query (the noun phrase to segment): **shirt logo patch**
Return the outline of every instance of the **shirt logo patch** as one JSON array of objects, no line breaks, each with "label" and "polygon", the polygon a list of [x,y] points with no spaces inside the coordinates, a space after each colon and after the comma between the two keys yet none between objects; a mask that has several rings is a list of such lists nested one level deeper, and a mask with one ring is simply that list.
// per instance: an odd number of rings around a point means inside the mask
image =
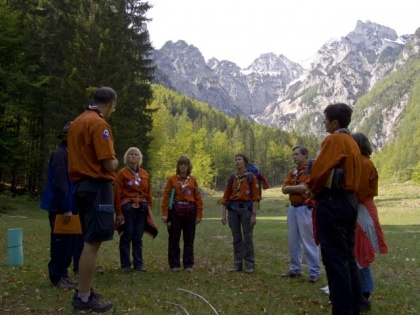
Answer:
[{"label": "shirt logo patch", "polygon": [[105,140],[109,140],[111,139],[109,131],[106,129],[103,131],[103,137]]},{"label": "shirt logo patch", "polygon": [[246,195],[249,195],[250,194],[250,190],[248,188],[246,191]]}]

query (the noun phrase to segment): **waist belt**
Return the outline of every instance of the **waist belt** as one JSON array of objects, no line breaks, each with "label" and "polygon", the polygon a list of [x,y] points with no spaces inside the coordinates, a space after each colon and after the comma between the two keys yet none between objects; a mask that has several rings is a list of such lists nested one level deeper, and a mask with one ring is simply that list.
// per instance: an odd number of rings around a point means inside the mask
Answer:
[{"label": "waist belt", "polygon": [[292,203],[291,206],[295,207],[299,207],[304,206],[304,203]]},{"label": "waist belt", "polygon": [[174,203],[182,205],[187,205],[191,203],[189,202],[181,201],[177,201]]}]

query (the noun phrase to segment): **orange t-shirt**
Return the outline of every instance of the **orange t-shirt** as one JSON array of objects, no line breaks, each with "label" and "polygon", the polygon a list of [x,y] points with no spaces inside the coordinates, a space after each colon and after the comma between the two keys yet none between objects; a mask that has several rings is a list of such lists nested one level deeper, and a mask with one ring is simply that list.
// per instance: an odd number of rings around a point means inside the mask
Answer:
[{"label": "orange t-shirt", "polygon": [[230,176],[228,179],[225,188],[221,204],[226,205],[227,201],[259,201],[260,199],[259,187],[257,177],[252,173],[252,181],[250,186],[248,180],[248,172],[238,179],[237,175],[235,176],[232,183],[230,183]]},{"label": "orange t-shirt", "polygon": [[176,175],[172,175],[168,180],[164,189],[162,203],[161,208],[162,212],[162,216],[168,216],[168,210],[171,193],[172,189],[175,189],[174,201],[181,201],[188,202],[196,204],[196,219],[201,220],[203,215],[203,207],[204,207],[201,194],[197,184],[196,179],[192,176],[188,176],[188,180],[186,179],[181,179]]},{"label": "orange t-shirt", "polygon": [[363,170],[360,178],[358,190],[356,192],[357,199],[359,203],[365,200],[373,200],[374,197],[378,195],[378,174],[376,169],[369,156],[363,156]]},{"label": "orange t-shirt", "polygon": [[[289,172],[285,181],[282,187],[290,186],[294,186],[298,185],[305,184],[309,181],[309,174],[306,173],[306,169],[308,165],[308,161],[300,168],[295,168],[290,171]],[[289,194],[289,199],[292,204],[298,204],[303,203],[305,199],[301,194],[300,194],[293,193]]]},{"label": "orange t-shirt", "polygon": [[144,169],[140,168],[139,167],[138,176],[139,179],[136,180],[136,175],[131,170],[124,166],[118,173],[114,185],[114,205],[117,217],[118,216],[122,215],[122,203],[124,199],[140,198],[140,202],[146,202],[152,207],[152,194],[149,175]]},{"label": "orange t-shirt", "polygon": [[102,160],[111,159],[115,158],[115,154],[112,135],[110,127],[103,117],[95,110],[88,109],[75,119],[69,129],[67,138],[68,146],[68,170],[71,181],[78,181],[87,177],[95,179],[115,180],[116,174],[108,171],[103,167]]},{"label": "orange t-shirt", "polygon": [[316,159],[315,160],[310,172],[310,178],[308,184],[309,188],[313,194],[317,194],[324,190],[329,176],[334,167],[338,167],[344,170],[344,175],[343,190],[353,191],[357,191],[362,169],[362,157],[358,146],[351,136],[351,135],[346,132],[336,132],[327,136],[321,146],[321,148]]}]

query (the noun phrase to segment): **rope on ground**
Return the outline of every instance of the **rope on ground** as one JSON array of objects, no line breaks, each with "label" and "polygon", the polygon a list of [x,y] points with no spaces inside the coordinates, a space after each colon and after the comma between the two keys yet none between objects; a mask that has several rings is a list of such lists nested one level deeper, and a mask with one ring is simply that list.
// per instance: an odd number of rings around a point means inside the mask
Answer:
[{"label": "rope on ground", "polygon": [[178,289],[179,291],[183,291],[189,293],[198,297],[201,299],[210,306],[214,313],[214,314],[219,315],[217,311],[205,298],[198,294],[191,291],[179,288]]}]

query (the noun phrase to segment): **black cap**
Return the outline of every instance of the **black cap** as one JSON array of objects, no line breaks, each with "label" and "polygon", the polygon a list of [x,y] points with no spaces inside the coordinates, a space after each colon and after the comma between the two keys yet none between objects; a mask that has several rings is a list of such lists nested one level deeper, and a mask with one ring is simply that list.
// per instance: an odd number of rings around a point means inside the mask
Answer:
[{"label": "black cap", "polygon": [[70,121],[68,122],[64,125],[62,133],[57,135],[57,138],[61,139],[65,137],[66,136],[68,131],[70,127],[73,122],[74,121]]}]

